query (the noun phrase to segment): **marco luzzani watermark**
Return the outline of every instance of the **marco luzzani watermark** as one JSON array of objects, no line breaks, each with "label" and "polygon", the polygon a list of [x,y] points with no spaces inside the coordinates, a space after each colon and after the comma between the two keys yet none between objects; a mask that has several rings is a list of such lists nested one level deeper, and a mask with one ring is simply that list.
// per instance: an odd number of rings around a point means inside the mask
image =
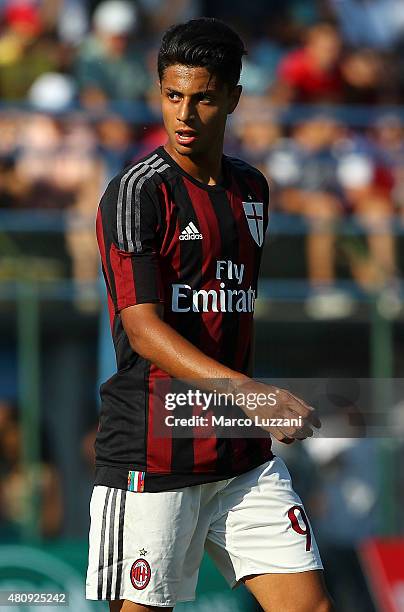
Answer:
[{"label": "marco luzzani watermark", "polygon": [[226,417],[222,415],[216,416],[213,414],[208,417],[194,415],[190,417],[177,417],[170,415],[165,417],[165,424],[169,427],[177,427],[181,426],[186,427],[271,427],[302,427],[303,422],[301,417],[293,418],[267,418],[256,415],[252,418],[246,417]]},{"label": "marco luzzani watermark", "polygon": [[[184,392],[169,392],[164,395],[164,409],[170,412],[163,420],[166,427],[221,428],[259,427],[263,428],[280,427],[294,427],[301,428],[303,424],[302,417],[286,418],[267,417],[252,413],[259,408],[276,407],[278,392],[264,393],[226,393],[215,391],[207,392],[196,389],[189,389]],[[220,411],[225,408],[240,409],[244,412],[246,410],[251,412],[251,416],[240,414],[236,416],[228,416]],[[204,414],[193,414],[189,416],[177,416],[176,411],[186,408],[196,408]]]},{"label": "marco luzzani watermark", "polygon": [[[404,440],[404,379],[333,379],[312,379],[279,378],[252,380],[247,386],[239,380],[222,379],[182,380],[162,377],[153,381],[153,391],[150,395],[152,427],[153,435],[159,438],[188,438],[201,437],[254,438],[267,437],[277,428],[293,436],[297,432],[303,437],[311,427],[312,419],[307,413],[307,408],[315,414],[321,424],[321,428],[313,430],[313,437],[330,438],[376,438]],[[288,401],[285,392],[293,395],[294,401]],[[257,382],[260,386],[257,394],[253,387]]]}]

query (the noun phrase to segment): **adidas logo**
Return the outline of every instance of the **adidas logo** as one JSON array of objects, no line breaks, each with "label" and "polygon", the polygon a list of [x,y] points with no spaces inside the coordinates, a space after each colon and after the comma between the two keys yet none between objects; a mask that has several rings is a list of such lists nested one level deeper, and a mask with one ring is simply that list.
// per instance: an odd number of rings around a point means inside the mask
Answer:
[{"label": "adidas logo", "polygon": [[184,241],[185,240],[189,241],[190,240],[202,240],[203,238],[202,234],[200,234],[194,223],[191,221],[180,234],[179,239],[180,240]]}]

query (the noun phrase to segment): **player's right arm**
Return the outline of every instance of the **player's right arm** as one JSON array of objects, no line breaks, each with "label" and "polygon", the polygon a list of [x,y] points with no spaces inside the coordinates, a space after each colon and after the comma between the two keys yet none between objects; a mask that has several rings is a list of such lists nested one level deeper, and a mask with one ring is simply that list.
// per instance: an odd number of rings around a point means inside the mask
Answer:
[{"label": "player's right arm", "polygon": [[225,389],[231,393],[277,393],[277,406],[262,406],[256,408],[256,414],[261,418],[290,418],[302,417],[303,427],[268,427],[271,434],[280,441],[287,443],[296,439],[303,439],[312,435],[312,425],[319,428],[320,424],[312,408],[286,390],[259,383],[241,373],[225,366],[206,355],[161,319],[162,306],[154,304],[140,304],[123,309],[120,316],[131,345],[134,351],[174,378],[200,381],[200,387],[211,391],[213,379],[228,379],[230,385]]},{"label": "player's right arm", "polygon": [[136,192],[136,185],[130,182],[133,173],[111,181],[101,201],[97,218],[97,237],[101,255],[104,275],[116,315],[120,317],[131,347],[135,352],[174,378],[200,381],[200,387],[211,389],[213,379],[228,380],[227,392],[240,393],[268,393],[276,391],[280,399],[275,406],[264,406],[265,417],[284,418],[301,416],[304,423],[303,427],[268,428],[271,434],[280,441],[289,442],[296,438],[302,439],[312,435],[312,426],[320,426],[313,409],[287,391],[258,383],[247,376],[224,365],[206,355],[163,320],[164,297],[163,284],[159,268],[157,237],[161,221],[158,202],[154,201],[153,194],[143,187]]}]

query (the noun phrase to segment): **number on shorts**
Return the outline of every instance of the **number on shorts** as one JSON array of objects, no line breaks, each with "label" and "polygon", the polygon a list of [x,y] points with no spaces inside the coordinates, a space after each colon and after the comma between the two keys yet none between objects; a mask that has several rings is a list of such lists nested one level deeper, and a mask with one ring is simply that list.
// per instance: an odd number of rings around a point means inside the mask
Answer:
[{"label": "number on shorts", "polygon": [[[311,533],[309,523],[304,510],[302,506],[295,505],[288,510],[288,516],[291,522],[292,527],[294,531],[301,535],[306,535],[306,551],[311,551]],[[305,525],[306,529],[304,530],[301,526],[296,515],[296,511],[299,511],[301,519]]]}]

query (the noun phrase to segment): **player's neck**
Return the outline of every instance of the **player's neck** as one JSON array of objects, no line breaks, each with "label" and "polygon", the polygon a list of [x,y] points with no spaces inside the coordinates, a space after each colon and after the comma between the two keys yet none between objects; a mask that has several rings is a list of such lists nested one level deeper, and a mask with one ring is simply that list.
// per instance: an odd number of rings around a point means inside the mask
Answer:
[{"label": "player's neck", "polygon": [[192,157],[184,155],[180,155],[168,142],[164,147],[166,151],[182,169],[198,181],[208,185],[213,185],[220,184],[222,180],[222,158],[223,152],[221,148],[216,152],[210,152],[209,154]]}]

